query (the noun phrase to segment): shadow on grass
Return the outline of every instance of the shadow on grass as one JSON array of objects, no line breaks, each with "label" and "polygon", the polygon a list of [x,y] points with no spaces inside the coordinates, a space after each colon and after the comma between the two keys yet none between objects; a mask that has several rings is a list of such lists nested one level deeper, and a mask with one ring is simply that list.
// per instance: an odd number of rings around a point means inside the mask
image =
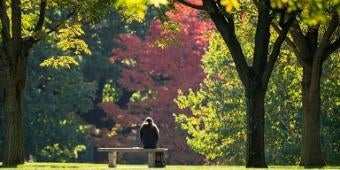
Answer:
[{"label": "shadow on grass", "polygon": [[32,166],[28,166],[26,167],[39,168],[81,168],[81,166],[71,165],[64,165],[66,166],[60,165],[36,165]]},{"label": "shadow on grass", "polygon": [[3,168],[16,168],[19,166],[16,164],[3,165],[1,162],[0,165],[0,169]]}]

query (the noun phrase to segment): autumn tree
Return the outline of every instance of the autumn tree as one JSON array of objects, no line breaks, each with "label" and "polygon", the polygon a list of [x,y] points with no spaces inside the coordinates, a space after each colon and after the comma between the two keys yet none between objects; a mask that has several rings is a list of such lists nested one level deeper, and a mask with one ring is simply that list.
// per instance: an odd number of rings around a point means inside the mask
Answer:
[{"label": "autumn tree", "polygon": [[[281,46],[286,37],[290,27],[294,21],[297,13],[292,10],[283,9],[277,10],[272,7],[269,0],[249,1],[240,1],[240,3],[234,0],[227,0],[217,1],[205,0],[192,2],[184,0],[177,0],[176,2],[181,3],[189,7],[205,11],[214,23],[229,49],[237,70],[239,76],[245,90],[246,103],[247,107],[247,144],[246,167],[267,167],[265,160],[264,131],[264,106],[265,96],[269,80],[280,51]],[[235,30],[240,26],[237,24],[248,16],[252,16],[251,20],[243,20],[243,22],[250,22],[256,29],[253,37],[254,47],[251,53],[246,53],[239,41],[238,36],[243,36],[235,34]],[[270,25],[277,20],[279,20],[281,32],[277,37],[272,37]],[[272,44],[270,41],[271,38],[275,38]],[[239,7],[238,11],[232,10]]]},{"label": "autumn tree", "polygon": [[[153,22],[147,35],[141,38],[133,34],[124,34],[115,40],[119,44],[120,48],[114,48],[111,60],[114,63],[120,63],[124,65],[118,84],[124,91],[117,100],[112,101],[108,98],[106,102],[99,105],[108,113],[108,115],[116,121],[117,125],[114,129],[117,130],[117,136],[112,137],[115,143],[111,142],[111,145],[118,146],[124,146],[130,144],[134,145],[138,144],[132,137],[138,137],[131,130],[127,133],[126,129],[131,129],[132,125],[141,123],[146,116],[151,116],[159,126],[161,132],[160,145],[170,148],[170,159],[175,162],[182,163],[189,161],[197,162],[196,156],[190,152],[181,133],[177,128],[172,114],[179,110],[173,100],[176,98],[178,89],[186,91],[190,88],[196,89],[204,76],[200,64],[201,56],[207,44],[209,30],[212,29],[212,25],[199,16],[199,12],[176,4],[174,11],[166,13],[170,21],[161,23],[160,19]],[[123,104],[119,99],[128,97]],[[130,135],[131,137],[126,137],[122,140],[122,135]],[[127,92],[132,95],[126,97]],[[185,12],[184,16],[180,11]]]},{"label": "autumn tree", "polygon": [[[93,103],[99,103],[103,101],[107,101],[106,91],[103,90],[112,82],[119,79],[121,67],[121,64],[112,64],[109,62],[110,58],[110,54],[113,48],[117,47],[117,43],[112,43],[112,40],[117,37],[121,34],[126,33],[133,32],[139,35],[144,35],[148,29],[151,21],[153,20],[155,13],[150,11],[146,15],[142,23],[134,21],[135,22],[126,22],[121,14],[117,12],[113,12],[107,17],[98,23],[84,23],[84,33],[85,31],[84,39],[88,44],[91,50],[92,54],[90,57],[84,57],[80,66],[86,81],[97,81],[98,87]],[[99,129],[103,127],[112,128],[114,120],[106,119],[106,115],[99,107],[95,107],[87,113],[80,115],[90,124],[96,125]]]}]

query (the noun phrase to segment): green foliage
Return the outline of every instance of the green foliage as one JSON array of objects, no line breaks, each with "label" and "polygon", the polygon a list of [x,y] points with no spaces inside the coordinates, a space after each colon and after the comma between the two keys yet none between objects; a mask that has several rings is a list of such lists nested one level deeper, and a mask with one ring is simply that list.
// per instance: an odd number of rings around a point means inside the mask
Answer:
[{"label": "green foliage", "polygon": [[83,35],[85,33],[84,32],[80,24],[78,24],[80,23],[69,26],[65,26],[67,27],[60,29],[56,35],[57,42],[55,46],[65,52],[71,51],[72,50],[76,56],[80,54],[80,52],[84,52],[84,54],[91,55],[91,51],[89,50],[88,45],[82,40],[76,38],[79,37]]},{"label": "green foliage", "polygon": [[187,141],[193,150],[205,156],[208,161],[227,163],[240,164],[244,162],[245,150],[245,103],[243,96],[243,88],[232,62],[230,55],[225,55],[227,51],[225,47],[221,46],[223,40],[219,36],[215,36],[210,43],[209,49],[204,56],[202,61],[204,71],[207,76],[197,92],[189,91],[189,94],[184,94],[180,91],[176,102],[181,109],[191,109],[193,116],[186,116],[183,114],[176,116],[176,121],[180,124],[181,128],[188,133]]},{"label": "green foliage", "polygon": [[117,9],[121,11],[124,17],[130,22],[134,20],[141,21],[144,19],[145,14],[147,10],[147,1],[143,0],[117,0],[116,4],[115,4]]},{"label": "green foliage", "polygon": [[160,48],[163,49],[171,47],[176,47],[180,48],[181,46],[181,42],[179,42],[176,38],[177,34],[180,34],[181,30],[181,24],[174,21],[167,20],[169,21],[163,21],[161,25],[162,28],[160,37],[155,40],[152,44],[152,45]]},{"label": "green foliage", "polygon": [[300,17],[301,17],[303,22],[309,25],[313,25],[314,26],[320,24],[324,24],[330,19],[329,17],[330,13],[334,12],[340,14],[340,1],[338,0],[302,0],[304,1],[298,0],[271,0],[271,5],[275,8],[280,8],[278,9],[287,8],[289,12],[293,11],[300,10],[302,11]]},{"label": "green foliage", "polygon": [[115,4],[114,5],[117,10],[121,12],[124,17],[125,17],[127,22],[138,21],[140,22],[144,20],[145,14],[146,16],[147,10],[149,5],[152,5],[158,8],[162,5],[164,5],[168,4],[168,0],[116,0]]},{"label": "green foliage", "polygon": [[340,93],[339,89],[340,81],[340,53],[338,52],[332,55],[324,64],[322,77],[321,82],[321,99],[322,103],[321,107],[322,113],[322,128],[321,132],[322,138],[322,145],[324,149],[326,159],[330,165],[335,164],[339,164],[340,160],[340,133],[338,133],[336,129],[340,129],[340,97],[339,99]]},{"label": "green foliage", "polygon": [[51,67],[56,69],[65,68],[69,68],[69,70],[72,65],[74,66],[78,66],[79,64],[77,60],[75,60],[76,56],[78,58],[82,55],[80,54],[90,55],[92,54],[86,42],[78,37],[84,35],[84,31],[79,23],[75,23],[72,25],[67,25],[63,28],[58,31],[50,42],[55,45],[55,47],[61,51],[62,55],[56,56],[58,57],[53,57],[53,56],[43,61],[40,65],[42,67]]},{"label": "green foliage", "polygon": [[[176,102],[181,109],[190,109],[193,113],[190,117],[183,114],[175,115],[176,119],[180,126],[187,134],[187,143],[191,146],[193,150],[205,156],[208,162],[235,164],[243,163],[245,151],[245,104],[242,86],[239,80],[228,51],[223,45],[221,37],[215,35],[202,61],[202,66],[206,74],[206,78],[201,85],[199,91],[190,91],[186,94],[180,91]],[[293,53],[284,45],[280,57],[269,84],[266,99],[265,114],[266,126],[265,130],[266,158],[269,164],[298,164],[300,160],[300,151],[302,120],[301,85],[302,77],[302,68],[296,64],[297,60]],[[322,110],[323,114],[322,119],[322,143],[325,153],[326,161],[332,164],[339,162],[339,140],[340,136],[336,131],[339,127],[340,118],[337,114],[339,111],[339,92],[336,86],[339,86],[339,53],[335,53],[326,64],[323,72],[322,89]]]},{"label": "green foliage", "polygon": [[[27,155],[32,155],[35,160],[40,161],[53,161],[66,162],[80,160],[79,153],[88,149],[89,143],[85,131],[86,127],[85,123],[79,115],[88,111],[93,108],[92,100],[94,99],[97,86],[95,82],[86,82],[79,69],[73,69],[66,71],[51,69],[45,69],[38,66],[42,58],[34,57],[30,57],[27,90],[25,101],[25,146]],[[51,49],[43,43],[33,49],[32,55],[37,56],[45,56],[45,53],[52,54],[59,51]]]},{"label": "green foliage", "polygon": [[41,67],[51,67],[57,69],[63,68],[67,68],[70,69],[72,65],[77,66],[80,64],[72,57],[70,56],[63,56],[53,57],[53,56],[45,60],[41,63],[40,64]]},{"label": "green foliage", "polygon": [[124,66],[129,67],[135,67],[137,62],[135,62],[137,61],[131,58],[128,58],[121,61],[121,62]]},{"label": "green foliage", "polygon": [[149,90],[142,91],[138,91],[133,93],[130,99],[131,102],[141,102],[147,99],[155,98],[156,94],[155,96],[155,92],[153,92],[153,91],[149,89]]},{"label": "green foliage", "polygon": [[[69,25],[66,30],[62,29],[63,35],[53,34],[47,37],[48,43],[39,43],[34,47],[29,57],[29,64],[25,105],[25,156],[27,160],[30,160],[29,154],[33,156],[34,161],[56,161],[60,162],[83,161],[93,161],[93,145],[92,140],[88,135],[86,130],[88,123],[84,121],[81,117],[90,110],[94,109],[96,102],[100,102],[102,95],[101,91],[106,81],[118,79],[120,66],[118,64],[114,65],[108,62],[108,55],[112,49],[112,39],[120,33],[136,31],[139,34],[144,33],[149,21],[153,16],[146,16],[149,18],[144,24],[140,24],[135,23],[122,27],[123,22],[119,14],[115,13],[100,23],[90,23],[84,24],[80,27],[79,22],[74,22],[77,26]],[[92,49],[93,57],[86,57],[87,53],[74,54],[74,49],[68,49],[66,52],[58,49],[56,44],[61,40],[70,39],[77,39],[82,38]],[[60,60],[47,67],[41,68],[39,65],[50,60]],[[2,129],[0,132],[0,153],[2,153],[3,142],[1,138],[2,136]],[[0,109],[0,121],[3,116]],[[63,57],[66,53],[72,55]],[[66,34],[73,35],[69,38]],[[58,65],[65,63],[62,67]],[[0,101],[0,108],[2,108],[2,104]],[[120,89],[116,89],[119,94]],[[51,58],[48,56],[56,56]],[[49,69],[55,67],[57,69]],[[40,1],[33,1],[37,3]],[[0,154],[1,161],[2,154]]]},{"label": "green foliage", "polygon": [[70,158],[78,158],[78,153],[83,151],[86,150],[86,146],[84,145],[77,145],[73,148],[70,148],[74,150],[71,150],[64,145],[64,146],[60,146],[60,144],[56,143],[57,144],[49,145],[48,145],[42,149],[41,154],[42,155],[39,155],[43,161],[49,161],[47,162],[53,161],[62,162],[66,162],[70,160]]},{"label": "green foliage", "polygon": [[273,71],[273,75],[269,83],[265,102],[266,112],[265,118],[266,122],[265,136],[266,148],[266,160],[272,164],[298,164],[300,159],[299,152],[300,154],[301,132],[302,111],[301,94],[302,68],[297,65],[297,59],[292,53],[292,52],[286,49],[282,49],[281,52],[280,57],[276,66]]},{"label": "green foliage", "polygon": [[102,102],[108,102],[112,103],[117,102],[122,94],[122,90],[118,87],[116,83],[114,83],[112,79],[106,82],[103,88],[102,97]]},{"label": "green foliage", "polygon": [[[85,21],[94,23],[100,21],[112,11],[116,0],[101,0],[85,1],[65,0],[61,1],[57,0],[39,1],[21,0],[21,9],[22,17],[21,21],[22,27],[22,35],[23,39],[38,41],[41,40],[46,40],[53,46],[55,46],[61,50],[61,53],[58,53],[56,57],[42,63],[42,67],[68,68],[72,65],[78,65],[75,59],[72,60],[70,57],[79,58],[80,55],[90,55],[91,52],[86,42],[82,38],[84,33],[81,22]],[[7,13],[11,19],[11,8],[7,8]],[[44,18],[40,18],[40,11],[45,11],[45,15],[41,15]],[[41,2],[46,2],[44,10],[40,9],[43,3]],[[20,22],[18,21],[11,21],[9,27],[15,22]],[[6,1],[8,6],[10,6],[10,2]],[[37,27],[38,22],[39,23],[43,24]],[[2,41],[2,37],[0,37],[0,41]],[[3,43],[7,45],[7,42]]]}]

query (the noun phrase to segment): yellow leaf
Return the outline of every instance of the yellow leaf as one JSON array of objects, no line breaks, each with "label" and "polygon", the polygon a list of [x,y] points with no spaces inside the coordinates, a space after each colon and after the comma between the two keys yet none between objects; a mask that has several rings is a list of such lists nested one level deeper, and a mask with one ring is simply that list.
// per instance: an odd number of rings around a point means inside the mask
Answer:
[{"label": "yellow leaf", "polygon": [[79,64],[73,57],[69,56],[61,56],[55,57],[53,56],[48,59],[44,60],[40,65],[42,67],[52,67],[56,69],[66,68],[70,69],[70,66],[73,65],[78,66]]},{"label": "yellow leaf", "polygon": [[168,3],[168,1],[166,0],[150,0],[150,2],[148,2],[156,7],[160,7],[160,5],[167,5]]},{"label": "yellow leaf", "polygon": [[239,9],[239,4],[237,0],[221,0],[221,5],[225,6],[225,8],[226,12],[230,13],[235,7],[235,9]]},{"label": "yellow leaf", "polygon": [[233,7],[232,4],[227,4],[226,6],[226,10],[227,12],[231,12]]}]

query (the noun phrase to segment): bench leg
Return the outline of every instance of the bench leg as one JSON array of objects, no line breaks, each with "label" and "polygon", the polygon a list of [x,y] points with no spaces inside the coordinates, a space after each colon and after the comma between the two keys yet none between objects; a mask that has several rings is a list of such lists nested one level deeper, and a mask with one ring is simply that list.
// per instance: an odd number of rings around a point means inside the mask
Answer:
[{"label": "bench leg", "polygon": [[155,165],[155,153],[153,152],[149,152],[148,155],[148,166],[150,167],[154,167]]},{"label": "bench leg", "polygon": [[108,154],[109,162],[108,166],[111,167],[116,167],[116,164],[117,152],[109,152]]}]

